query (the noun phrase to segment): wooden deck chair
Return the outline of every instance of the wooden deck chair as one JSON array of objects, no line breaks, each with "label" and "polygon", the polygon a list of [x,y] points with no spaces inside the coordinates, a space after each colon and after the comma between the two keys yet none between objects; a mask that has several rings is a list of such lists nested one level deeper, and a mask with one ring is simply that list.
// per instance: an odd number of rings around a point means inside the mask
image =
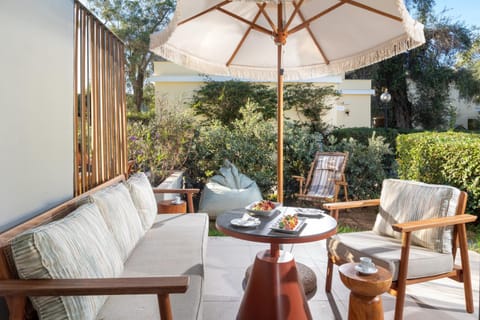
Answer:
[{"label": "wooden deck chair", "polygon": [[309,201],[318,203],[325,202],[337,202],[340,189],[343,186],[345,200],[348,201],[348,187],[344,173],[349,154],[346,152],[316,152],[314,160],[312,163],[307,179],[301,176],[293,176],[293,178],[299,182],[299,191],[296,195],[299,200]]},{"label": "wooden deck chair", "polygon": [[[372,206],[380,206],[373,230],[338,234],[327,240],[328,260],[326,282],[326,292],[331,292],[333,266],[349,262],[359,262],[359,258],[363,256],[371,258],[375,264],[387,269],[392,273],[393,281],[389,292],[396,297],[395,320],[402,320],[406,289],[406,285],[418,283],[447,277],[463,283],[467,313],[474,313],[473,297],[466,232],[466,223],[475,221],[477,217],[464,213],[468,195],[454,187],[428,184],[412,181],[393,179],[387,179],[383,181],[380,199],[324,204],[325,208],[331,211],[331,215],[338,219],[339,210]],[[460,262],[455,259],[459,250]]]}]

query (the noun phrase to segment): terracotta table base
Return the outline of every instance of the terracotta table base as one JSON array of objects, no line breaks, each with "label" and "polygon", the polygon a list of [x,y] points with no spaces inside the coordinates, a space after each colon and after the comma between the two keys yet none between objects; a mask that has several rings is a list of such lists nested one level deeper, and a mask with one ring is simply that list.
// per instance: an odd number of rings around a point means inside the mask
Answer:
[{"label": "terracotta table base", "polygon": [[339,271],[340,277],[345,286],[351,290],[349,302],[348,315],[348,320],[362,320],[366,319],[371,320],[384,320],[384,315],[382,301],[380,295],[387,291],[390,287],[392,280],[391,273],[387,270],[378,266],[377,267],[378,271],[374,274],[368,275],[363,275],[356,271],[355,268],[356,263],[348,263],[340,266]]},{"label": "terracotta table base", "polygon": [[237,318],[239,320],[244,320],[259,319],[266,320],[270,319],[274,320],[289,319],[295,320],[312,319],[302,285],[299,278],[295,262],[291,253],[283,251],[279,251],[278,257],[272,257],[270,249],[258,253],[252,268],[251,274],[246,287]]}]

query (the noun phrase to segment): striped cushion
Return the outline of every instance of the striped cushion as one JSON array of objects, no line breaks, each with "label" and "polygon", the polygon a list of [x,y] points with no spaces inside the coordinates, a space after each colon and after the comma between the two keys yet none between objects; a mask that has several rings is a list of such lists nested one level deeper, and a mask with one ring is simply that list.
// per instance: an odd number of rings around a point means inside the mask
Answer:
[{"label": "striped cushion", "polygon": [[[454,216],[456,213],[460,191],[453,187],[441,185],[432,185],[419,182],[391,179],[386,179],[383,183],[380,201],[380,209],[373,230],[378,234],[391,236],[397,238],[401,237],[401,233],[393,231],[391,225],[398,223],[421,220],[439,217]],[[452,227],[434,228],[416,231],[412,233],[412,244],[428,248],[443,253],[450,253],[452,249]]]},{"label": "striped cushion", "polygon": [[152,225],[154,220],[157,215],[157,205],[154,193],[153,193],[151,185],[148,179],[144,173],[140,172],[131,176],[126,182],[126,185],[128,188],[134,204],[139,214],[142,224],[144,231],[148,230]]},{"label": "striped cushion", "polygon": [[[65,218],[30,230],[15,237],[12,241],[12,253],[20,278],[25,279],[65,279],[114,277],[120,275],[123,270],[123,264],[118,248],[101,215],[96,204],[87,204],[80,207]],[[106,299],[105,296],[70,296],[66,297],[31,297],[33,305],[41,320],[52,319],[94,319]]]},{"label": "striped cushion", "polygon": [[128,189],[122,184],[117,185],[107,188],[93,194],[91,197],[99,208],[107,225],[118,245],[123,261],[126,260],[140,238],[143,236],[144,232],[139,215],[130,196]]},{"label": "striped cushion", "polygon": [[333,198],[335,193],[335,180],[341,180],[341,169],[345,160],[345,156],[341,155],[331,155],[329,156],[322,156],[318,158],[307,195],[314,196],[329,198]]}]

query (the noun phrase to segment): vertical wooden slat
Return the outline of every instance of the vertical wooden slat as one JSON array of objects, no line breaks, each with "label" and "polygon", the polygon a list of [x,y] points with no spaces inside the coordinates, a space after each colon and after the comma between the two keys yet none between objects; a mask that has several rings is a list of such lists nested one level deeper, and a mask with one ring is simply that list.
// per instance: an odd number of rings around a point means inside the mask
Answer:
[{"label": "vertical wooden slat", "polygon": [[85,130],[85,37],[86,33],[85,26],[85,11],[82,9],[80,23],[82,32],[80,44],[80,102],[80,125],[81,129],[80,133],[81,157],[81,193],[86,192],[85,182],[86,184],[85,159],[85,143],[86,139]]},{"label": "vertical wooden slat", "polygon": [[125,74],[124,44],[99,21],[82,5],[75,0],[75,15],[74,90],[75,94],[74,101],[74,131],[75,159],[77,159],[77,147],[81,146],[80,150],[79,166],[75,160],[74,180],[75,195],[81,194],[97,185],[122,173],[126,173],[127,167],[126,112]]},{"label": "vertical wooden slat", "polygon": [[77,96],[78,86],[78,51],[79,29],[79,24],[78,26],[80,8],[76,2],[74,8],[74,28],[75,32],[74,41],[74,77],[73,81],[74,91],[73,103],[74,109],[73,115],[74,145],[74,158],[74,194],[75,196],[79,195],[79,172],[78,163],[77,159],[79,150],[78,149],[78,134],[77,136],[78,128],[78,100]]},{"label": "vertical wooden slat", "polygon": [[99,183],[97,166],[98,166],[98,152],[97,148],[98,140],[98,127],[97,123],[98,119],[98,87],[97,70],[98,66],[97,62],[98,42],[97,33],[98,27],[96,21],[92,19],[92,81],[92,143],[92,181],[95,186]]}]

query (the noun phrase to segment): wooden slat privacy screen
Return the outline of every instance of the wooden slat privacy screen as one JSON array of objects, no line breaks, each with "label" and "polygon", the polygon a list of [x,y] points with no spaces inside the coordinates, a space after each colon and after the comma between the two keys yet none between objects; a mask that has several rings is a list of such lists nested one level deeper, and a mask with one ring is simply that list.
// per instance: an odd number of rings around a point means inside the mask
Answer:
[{"label": "wooden slat privacy screen", "polygon": [[93,15],[77,1],[75,1],[75,40],[74,59],[75,63],[74,76],[74,130],[75,162],[74,167],[75,195],[79,195],[101,183],[127,171],[126,111],[124,44]]}]

